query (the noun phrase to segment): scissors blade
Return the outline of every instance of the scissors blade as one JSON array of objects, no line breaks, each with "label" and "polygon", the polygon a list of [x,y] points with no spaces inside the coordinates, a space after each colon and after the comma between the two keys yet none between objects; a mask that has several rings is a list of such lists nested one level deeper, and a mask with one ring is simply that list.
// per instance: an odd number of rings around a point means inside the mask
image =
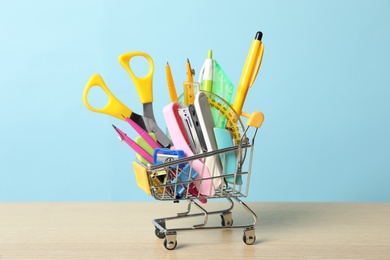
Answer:
[{"label": "scissors blade", "polygon": [[[129,118],[132,120],[143,129],[146,131],[148,131],[148,130],[144,121],[144,117],[134,112],[133,111]],[[126,118],[124,117],[126,116],[122,115],[123,118]]]},{"label": "scissors blade", "polygon": [[155,118],[153,110],[153,106],[152,102],[148,103],[144,103],[143,106],[143,116],[149,119],[153,119],[151,120],[155,121]]},{"label": "scissors blade", "polygon": [[168,148],[173,145],[170,140],[163,131],[159,128],[157,124],[153,119],[145,117],[143,117],[143,120],[148,132],[151,132],[155,134],[157,140],[163,147]]}]

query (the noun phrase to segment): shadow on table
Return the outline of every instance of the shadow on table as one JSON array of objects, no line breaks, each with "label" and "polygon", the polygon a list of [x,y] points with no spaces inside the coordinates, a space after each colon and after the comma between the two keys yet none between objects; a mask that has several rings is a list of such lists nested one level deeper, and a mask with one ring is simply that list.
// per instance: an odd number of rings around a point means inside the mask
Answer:
[{"label": "shadow on table", "polygon": [[259,222],[258,226],[262,229],[285,229],[301,227],[306,226],[312,226],[316,225],[320,222],[325,218],[334,218],[334,211],[329,212],[320,208],[326,203],[290,203],[264,203],[264,206],[258,209],[258,216]]}]

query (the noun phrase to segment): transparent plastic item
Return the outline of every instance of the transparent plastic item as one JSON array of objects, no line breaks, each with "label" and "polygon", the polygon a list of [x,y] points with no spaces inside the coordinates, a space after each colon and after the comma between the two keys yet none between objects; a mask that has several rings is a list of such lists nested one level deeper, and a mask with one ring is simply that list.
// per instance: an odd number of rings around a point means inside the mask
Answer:
[{"label": "transparent plastic item", "polygon": [[[235,87],[234,85],[221,67],[216,60],[213,60],[213,82],[212,93],[220,97],[224,100],[229,104],[231,104],[231,101]],[[215,120],[216,127],[220,128],[224,127],[226,123],[226,119],[222,118],[218,120]],[[213,117],[216,118],[218,112],[214,109],[212,109]]]},{"label": "transparent plastic item", "polygon": [[[244,125],[240,117],[234,110],[230,103],[221,97],[214,93],[206,91],[202,91],[207,95],[212,114],[213,114],[214,122],[215,126],[222,129],[228,129],[231,133],[235,144],[238,144],[240,142],[242,135],[240,134],[244,133]],[[195,82],[184,82],[184,87],[191,87],[194,97],[200,90],[199,83]],[[179,102],[182,106],[186,106],[184,101],[185,97],[185,92],[179,96]],[[169,135],[169,133],[166,134]]]}]

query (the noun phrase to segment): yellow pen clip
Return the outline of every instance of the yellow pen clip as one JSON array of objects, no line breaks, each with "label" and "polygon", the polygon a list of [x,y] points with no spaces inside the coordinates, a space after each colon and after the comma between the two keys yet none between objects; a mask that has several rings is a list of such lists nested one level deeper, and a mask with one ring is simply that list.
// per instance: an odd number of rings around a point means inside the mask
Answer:
[{"label": "yellow pen clip", "polygon": [[249,84],[249,88],[251,88],[256,78],[260,68],[264,51],[264,47],[263,43],[261,43],[258,56],[256,62],[251,79]]},{"label": "yellow pen clip", "polygon": [[[118,58],[119,63],[123,66],[128,73],[132,79],[134,83],[141,102],[142,104],[149,103],[153,102],[153,90],[152,86],[154,67],[154,63],[151,57],[147,53],[141,52],[131,52],[120,55]],[[149,64],[149,70],[145,77],[137,77],[133,72],[130,66],[130,59],[137,56],[140,56],[146,58]]]},{"label": "yellow pen clip", "polygon": [[[103,113],[120,119],[125,121],[123,115],[130,117],[132,113],[132,110],[126,106],[115,97],[108,88],[103,79],[99,74],[94,74],[89,80],[84,89],[82,99],[85,106],[90,110],[94,112]],[[99,87],[107,94],[108,100],[107,104],[101,108],[96,108],[91,106],[88,101],[88,96],[89,92],[92,87]]]}]

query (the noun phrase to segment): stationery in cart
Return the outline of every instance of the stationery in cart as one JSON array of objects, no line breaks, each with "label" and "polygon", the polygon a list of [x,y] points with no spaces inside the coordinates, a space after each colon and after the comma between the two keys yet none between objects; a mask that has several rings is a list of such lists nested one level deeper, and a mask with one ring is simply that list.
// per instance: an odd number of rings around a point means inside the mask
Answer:
[{"label": "stationery in cart", "polygon": [[[189,157],[194,155],[193,151],[188,144],[185,138],[186,133],[183,133],[181,129],[184,129],[181,118],[178,112],[180,105],[177,101],[169,104],[164,107],[163,112],[166,124],[174,145],[175,149],[183,150],[186,157]],[[204,180],[200,181],[195,184],[199,191],[200,195],[211,196],[215,194],[215,189],[211,179],[207,179],[211,177],[208,167],[199,159],[191,161],[192,168],[198,173],[196,179],[207,178]]]},{"label": "stationery in cart", "polygon": [[[217,150],[218,149],[214,133],[214,126],[215,128],[213,117],[211,113],[210,106],[206,94],[202,91],[197,93],[195,99],[194,104],[199,120],[200,127],[201,127],[204,139],[208,152]],[[205,165],[210,169],[211,176],[216,177],[213,181],[215,187],[220,187],[222,182],[222,178],[217,178],[222,176],[222,169],[220,159],[218,156],[210,156],[205,158]]]},{"label": "stationery in cart", "polygon": [[203,130],[200,125],[200,123],[194,105],[190,105],[188,106],[183,106],[178,109],[179,114],[182,120],[188,139],[189,139],[191,148],[194,154],[199,154],[204,152],[208,150],[207,149],[203,134],[202,132]]},{"label": "stationery in cart", "polygon": [[[254,157],[254,147],[256,134],[264,120],[264,115],[258,110],[250,114],[242,111],[248,90],[254,82],[260,67],[264,49],[261,32],[257,32],[247,56],[233,104],[231,102],[234,86],[209,51],[200,73],[198,82],[193,82],[194,72],[188,59],[186,65],[187,75],[182,95],[178,98],[173,80],[171,69],[168,62],[165,69],[170,101],[162,110],[166,128],[163,132],[157,125],[153,111],[153,99],[152,78],[154,70],[154,62],[148,54],[141,52],[132,52],[119,55],[119,61],[129,74],[134,84],[143,107],[143,115],[137,114],[122,103],[110,92],[100,75],[96,74],[91,77],[84,90],[83,101],[86,107],[92,111],[107,114],[126,121],[139,135],[132,139],[116,126],[112,125],[121,138],[136,152],[136,158],[132,163],[137,185],[147,194],[159,201],[170,201],[175,202],[184,201],[188,203],[186,212],[181,211],[172,216],[153,219],[156,236],[164,240],[163,244],[166,249],[173,250],[177,245],[177,233],[181,231],[242,228],[243,232],[242,241],[250,246],[256,242],[255,230],[258,220],[256,213],[241,200],[248,195]],[[94,86],[100,87],[108,96],[108,103],[102,108],[95,108],[90,105],[87,98],[89,91]],[[144,77],[137,77],[131,69],[130,60],[137,56],[145,58],[149,64],[149,70]],[[235,205],[241,206],[251,219],[247,224],[240,221],[233,223],[232,211]],[[221,207],[216,204],[211,208],[203,206],[210,199],[226,200]],[[176,220],[191,218],[197,219],[187,227],[181,223],[177,226]],[[216,225],[208,221],[210,216],[221,217],[221,222]],[[241,116],[248,118],[244,126]]]}]

